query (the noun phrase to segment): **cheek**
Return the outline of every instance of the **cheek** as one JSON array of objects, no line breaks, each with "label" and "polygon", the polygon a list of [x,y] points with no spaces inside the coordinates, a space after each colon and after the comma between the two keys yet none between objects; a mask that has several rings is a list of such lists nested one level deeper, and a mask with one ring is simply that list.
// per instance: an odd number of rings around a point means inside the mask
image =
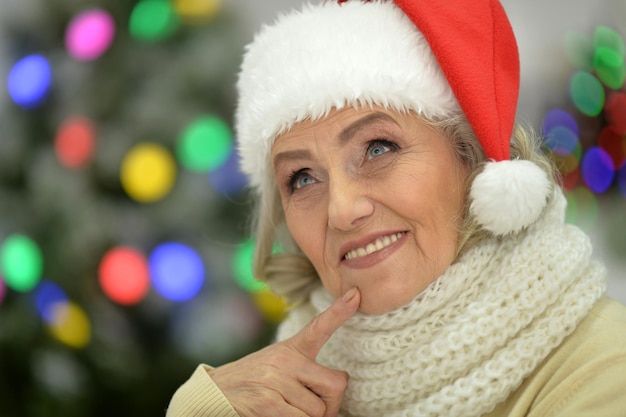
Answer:
[{"label": "cheek", "polygon": [[[415,224],[418,231],[417,238],[421,239],[421,244],[430,247],[435,247],[446,252],[455,253],[458,237],[458,231],[462,220],[465,197],[463,176],[451,170],[433,169],[418,175],[404,175],[403,178],[412,178],[411,183],[404,183],[403,187],[396,188],[393,196],[387,195],[388,201],[395,201],[394,206],[401,215]],[[431,178],[431,181],[425,181],[421,178]]]},{"label": "cheek", "polygon": [[323,244],[325,236],[325,223],[321,222],[319,215],[309,210],[295,209],[285,209],[285,217],[288,230],[298,246],[317,268],[317,260],[321,255],[323,248]]}]

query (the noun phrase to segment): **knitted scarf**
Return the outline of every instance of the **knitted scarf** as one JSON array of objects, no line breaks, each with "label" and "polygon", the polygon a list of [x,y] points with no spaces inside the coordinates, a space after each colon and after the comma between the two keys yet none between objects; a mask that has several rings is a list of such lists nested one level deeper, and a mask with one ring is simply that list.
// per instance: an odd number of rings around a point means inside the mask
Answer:
[{"label": "knitted scarf", "polygon": [[[558,190],[541,219],[527,230],[505,238],[488,240],[471,249],[449,267],[447,271],[407,305],[381,315],[356,314],[336,332],[318,355],[318,362],[328,367],[346,371],[350,376],[341,411],[343,417],[455,416],[474,417],[489,412],[500,402],[506,399],[539,364],[573,331],[604,291],[606,271],[602,265],[591,259],[591,247],[588,237],[576,227],[564,223],[565,199]],[[310,302],[295,308],[279,328],[278,339],[282,340],[294,334],[333,302],[333,298],[320,286],[312,292]]]}]

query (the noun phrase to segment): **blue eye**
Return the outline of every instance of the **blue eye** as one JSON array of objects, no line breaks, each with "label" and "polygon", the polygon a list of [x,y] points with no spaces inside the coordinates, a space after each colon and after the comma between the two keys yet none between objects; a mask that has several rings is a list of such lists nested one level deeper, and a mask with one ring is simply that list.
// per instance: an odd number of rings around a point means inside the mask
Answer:
[{"label": "blue eye", "polygon": [[313,183],[314,183],[314,179],[305,171],[297,171],[292,174],[289,180],[289,187],[291,191],[294,191],[305,187]]},{"label": "blue eye", "polygon": [[387,141],[383,140],[375,140],[368,144],[367,152],[367,156],[369,159],[373,159],[382,155],[392,150],[395,145]]}]

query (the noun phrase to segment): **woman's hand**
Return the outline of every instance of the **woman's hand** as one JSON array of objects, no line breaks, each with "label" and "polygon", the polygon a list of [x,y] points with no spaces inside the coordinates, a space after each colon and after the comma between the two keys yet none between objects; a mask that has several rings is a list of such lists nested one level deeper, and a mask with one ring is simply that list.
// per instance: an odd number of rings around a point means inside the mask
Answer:
[{"label": "woman's hand", "polygon": [[236,361],[211,370],[210,375],[240,416],[246,417],[337,417],[349,376],[344,372],[327,368],[315,362],[317,354],[335,331],[358,310],[360,302],[360,293],[354,288],[336,300],[329,308],[317,316],[297,334],[291,338],[269,346]]}]

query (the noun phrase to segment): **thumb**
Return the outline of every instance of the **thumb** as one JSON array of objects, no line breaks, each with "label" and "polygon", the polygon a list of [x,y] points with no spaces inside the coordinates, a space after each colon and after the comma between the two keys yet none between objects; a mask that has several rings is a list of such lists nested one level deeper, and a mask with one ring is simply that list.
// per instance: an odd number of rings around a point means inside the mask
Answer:
[{"label": "thumb", "polygon": [[294,348],[305,356],[314,361],[322,348],[336,330],[351,317],[355,314],[360,304],[360,292],[355,286],[342,296],[337,298],[330,307],[315,317],[299,332],[287,341],[289,345]]}]

